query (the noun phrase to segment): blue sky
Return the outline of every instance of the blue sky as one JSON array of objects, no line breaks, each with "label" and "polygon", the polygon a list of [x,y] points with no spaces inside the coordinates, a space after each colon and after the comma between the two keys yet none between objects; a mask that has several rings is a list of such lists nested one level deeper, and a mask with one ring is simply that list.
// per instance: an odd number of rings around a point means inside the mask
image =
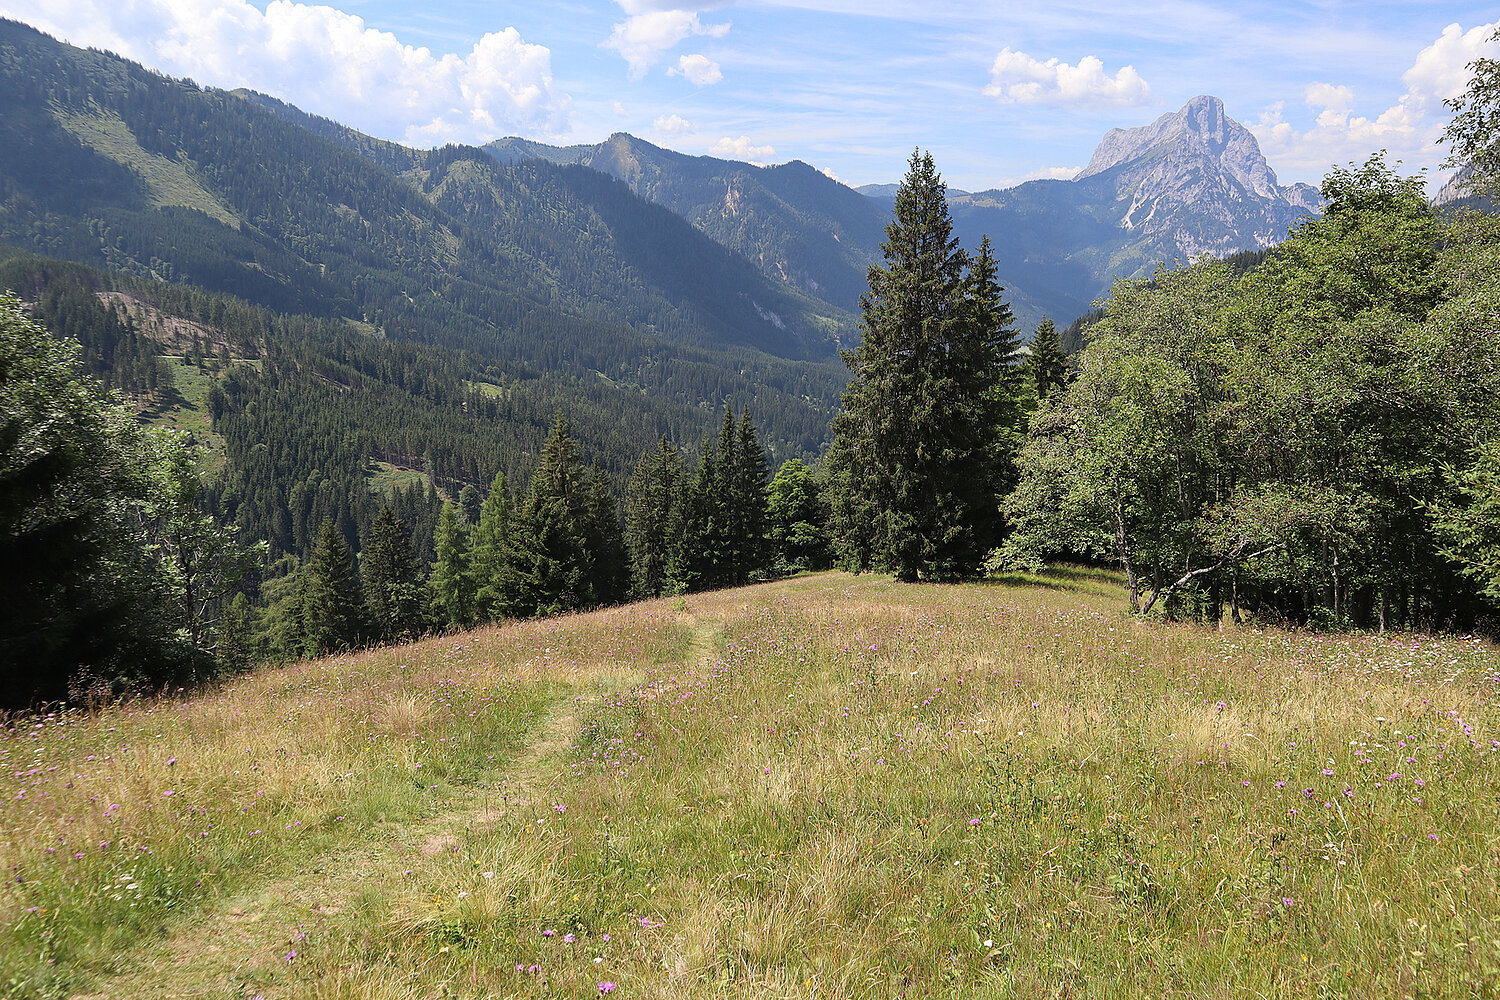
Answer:
[{"label": "blue sky", "polygon": [[1447,116],[1441,100],[1462,90],[1473,57],[1500,54],[1500,45],[1487,40],[1500,20],[1493,4],[1438,2],[1207,3],[1194,0],[1144,0],[1123,11],[1116,3],[850,0],[530,0],[526,2],[339,0],[327,5],[239,0],[0,0],[0,12],[78,44],[107,48],[164,72],[220,87],[249,86],[375,135],[420,146],[518,135],[556,143],[594,142],[620,130],[681,151],[762,162],[802,159],[852,185],[898,180],[913,147],[930,149],[950,186],[978,190],[1045,176],[1067,177],[1083,166],[1105,130],[1142,125],[1202,94],[1221,96],[1230,115],[1252,128],[1281,181],[1318,181],[1331,165],[1362,160],[1375,149],[1436,175],[1443,152],[1434,142]]}]

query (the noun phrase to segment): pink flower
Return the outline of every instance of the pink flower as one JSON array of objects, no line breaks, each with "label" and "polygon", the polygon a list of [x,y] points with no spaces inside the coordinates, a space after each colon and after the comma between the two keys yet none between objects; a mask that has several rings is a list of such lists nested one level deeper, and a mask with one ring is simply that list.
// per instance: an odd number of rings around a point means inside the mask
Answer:
[{"label": "pink flower", "polygon": [[567,933],[563,938],[564,943],[572,944],[575,940],[575,935],[571,933]]},{"label": "pink flower", "polygon": [[980,825],[982,819],[976,818],[972,818],[969,820],[969,824],[971,827]]},{"label": "pink flower", "polygon": [[617,989],[617,984],[612,981],[605,981],[597,984],[598,991],[602,994],[607,994],[613,992]]}]

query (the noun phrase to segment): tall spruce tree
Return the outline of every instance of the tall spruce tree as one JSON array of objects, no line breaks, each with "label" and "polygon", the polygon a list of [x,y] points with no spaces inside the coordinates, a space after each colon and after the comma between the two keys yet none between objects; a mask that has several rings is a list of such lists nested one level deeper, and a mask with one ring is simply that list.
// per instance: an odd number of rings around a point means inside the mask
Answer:
[{"label": "tall spruce tree", "polygon": [[1034,332],[1031,342],[1027,368],[1035,387],[1036,396],[1039,401],[1044,401],[1058,388],[1066,385],[1068,376],[1068,363],[1066,355],[1062,349],[1060,337],[1053,321],[1045,316]]},{"label": "tall spruce tree", "polygon": [[679,526],[668,564],[669,587],[676,592],[690,592],[716,588],[724,585],[728,554],[723,550],[724,526],[726,518],[719,451],[713,438],[705,438],[693,476],[686,484],[682,494]]},{"label": "tall spruce tree", "polygon": [[843,354],[854,376],[845,394],[830,460],[836,486],[835,511],[844,557],[857,568],[875,565],[890,569],[902,581],[963,576],[977,572],[999,537],[998,494],[1008,460],[1004,411],[1014,395],[1009,374],[1010,321],[986,251],[973,263],[954,237],[943,183],[929,154],[914,153],[898,193],[882,249],[887,266],[869,269],[869,291],[862,299],[864,336],[859,349]]},{"label": "tall spruce tree", "polygon": [[612,497],[606,507],[598,499],[602,484],[596,487],[580,459],[566,419],[559,413],[526,493],[514,509],[507,538],[506,559],[500,575],[499,594],[502,609],[511,617],[535,617],[586,607],[623,597],[624,564],[623,545]]},{"label": "tall spruce tree", "polygon": [[680,535],[684,483],[681,462],[676,448],[663,435],[656,449],[642,456],[627,486],[626,544],[630,557],[634,590],[637,596],[647,599],[662,596],[669,588],[668,565],[675,541]]},{"label": "tall spruce tree", "polygon": [[619,604],[629,598],[631,587],[630,559],[625,544],[618,505],[602,467],[596,462],[586,476],[580,499],[581,526],[588,562],[591,603],[599,605]]},{"label": "tall spruce tree", "polygon": [[365,594],[375,631],[383,642],[412,638],[425,633],[429,623],[426,587],[405,525],[387,505],[376,518],[368,535],[361,558]]},{"label": "tall spruce tree", "polygon": [[299,583],[298,607],[304,655],[312,657],[353,648],[362,642],[368,631],[368,613],[354,558],[343,536],[331,521],[324,521],[309,560],[302,568]]},{"label": "tall spruce tree", "polygon": [[746,410],[739,421],[732,464],[725,481],[729,491],[730,527],[734,556],[734,583],[743,585],[755,574],[764,569],[767,563],[767,488],[768,470],[765,452],[759,442],[755,427]]},{"label": "tall spruce tree", "polygon": [[479,618],[489,620],[502,614],[499,582],[506,556],[513,502],[506,477],[502,471],[497,473],[477,513],[477,522],[471,533],[471,556],[470,571],[476,590],[476,613]]}]

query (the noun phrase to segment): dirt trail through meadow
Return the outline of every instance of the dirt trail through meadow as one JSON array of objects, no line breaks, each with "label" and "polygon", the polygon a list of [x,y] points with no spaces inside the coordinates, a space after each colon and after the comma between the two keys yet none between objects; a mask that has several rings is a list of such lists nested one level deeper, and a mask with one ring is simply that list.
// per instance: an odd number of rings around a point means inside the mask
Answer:
[{"label": "dirt trail through meadow", "polygon": [[[413,822],[383,824],[355,835],[358,839],[307,860],[299,872],[280,875],[210,903],[171,929],[166,937],[121,956],[115,969],[71,1000],[103,1000],[127,996],[139,1000],[181,1000],[206,998],[288,1000],[305,992],[294,975],[276,975],[274,985],[265,985],[272,969],[291,973],[300,935],[313,936],[326,926],[335,933],[362,895],[384,885],[397,884],[414,860],[458,849],[466,836],[494,825],[513,810],[530,808],[548,799],[550,790],[562,780],[566,756],[583,723],[583,711],[595,698],[619,694],[641,678],[616,679],[610,690],[573,683],[565,686],[533,733],[530,745],[505,766],[485,776],[484,786],[451,790],[442,813]],[[682,620],[692,628],[692,636],[682,662],[695,663],[712,657],[723,622],[687,615]]]}]

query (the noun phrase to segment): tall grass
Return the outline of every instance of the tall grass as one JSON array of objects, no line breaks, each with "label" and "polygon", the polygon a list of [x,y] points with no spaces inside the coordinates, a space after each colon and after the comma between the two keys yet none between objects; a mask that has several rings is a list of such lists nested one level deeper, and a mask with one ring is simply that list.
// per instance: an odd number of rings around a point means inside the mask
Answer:
[{"label": "tall grass", "polygon": [[1073,574],[984,586],[912,586],[834,575],[522,625],[257,675],[212,696],[18,723],[1,749],[17,777],[6,811],[5,968],[13,994],[365,997],[600,996],[1493,996],[1500,987],[1500,896],[1496,884],[1500,784],[1496,649],[1470,638],[1317,634],[1168,625],[1126,617],[1110,577]]}]

